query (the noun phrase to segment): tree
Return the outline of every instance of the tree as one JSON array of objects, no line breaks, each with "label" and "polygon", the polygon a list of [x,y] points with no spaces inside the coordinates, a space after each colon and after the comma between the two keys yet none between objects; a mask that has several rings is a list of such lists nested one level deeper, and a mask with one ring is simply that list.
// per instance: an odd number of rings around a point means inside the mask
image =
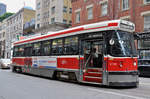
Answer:
[{"label": "tree", "polygon": [[3,14],[5,15],[0,16],[0,22],[1,22],[5,19],[14,14],[15,13],[6,12],[8,13]]}]

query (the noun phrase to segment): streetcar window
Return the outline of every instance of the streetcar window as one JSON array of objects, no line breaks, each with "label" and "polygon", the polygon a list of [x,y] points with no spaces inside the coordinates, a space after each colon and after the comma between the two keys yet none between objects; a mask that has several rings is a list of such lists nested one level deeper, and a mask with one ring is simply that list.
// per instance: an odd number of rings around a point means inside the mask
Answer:
[{"label": "streetcar window", "polygon": [[107,33],[106,34],[106,39],[105,37],[106,41],[107,49],[107,54],[112,55],[110,56],[121,57],[129,57],[133,56],[133,57],[135,56],[136,58],[136,51],[134,43],[133,36],[132,34],[124,31],[119,31],[119,30],[117,31],[110,31]]},{"label": "streetcar window", "polygon": [[45,56],[49,56],[51,52],[51,42],[49,41],[46,41],[42,42],[42,55]]},{"label": "streetcar window", "polygon": [[24,46],[23,45],[21,46],[15,46],[14,49],[13,56],[15,57],[19,57],[24,56]]},{"label": "streetcar window", "polygon": [[64,54],[74,54],[72,55],[78,54],[78,37],[69,37],[65,39],[64,48]]},{"label": "streetcar window", "polygon": [[32,45],[34,44],[26,44],[24,47],[24,56],[32,56]]},{"label": "streetcar window", "polygon": [[55,55],[59,55],[63,53],[63,40],[61,39],[55,39],[57,40],[53,40],[52,45],[52,54]]},{"label": "streetcar window", "polygon": [[19,48],[16,46],[15,45],[13,53],[13,57],[17,57],[18,56],[18,52]]},{"label": "streetcar window", "polygon": [[18,52],[18,56],[24,56],[24,45],[23,45],[19,47]]},{"label": "streetcar window", "polygon": [[32,55],[35,56],[40,56],[41,54],[41,42],[37,42],[39,43],[34,43],[33,46]]}]

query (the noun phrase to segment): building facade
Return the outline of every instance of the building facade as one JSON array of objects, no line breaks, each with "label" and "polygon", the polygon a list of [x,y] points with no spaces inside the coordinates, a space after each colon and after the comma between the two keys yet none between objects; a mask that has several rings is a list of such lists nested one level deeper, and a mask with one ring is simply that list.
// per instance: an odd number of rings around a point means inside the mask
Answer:
[{"label": "building facade", "polygon": [[5,56],[4,57],[5,53],[5,47],[6,33],[6,21],[2,21],[4,22],[0,22],[0,58],[4,58]]},{"label": "building facade", "polygon": [[[52,29],[48,30],[47,30],[48,28],[44,28],[44,27],[48,27],[50,28],[52,25],[50,24],[55,24],[56,30],[60,30],[61,25],[62,27],[62,29],[65,29],[63,28],[67,26],[63,26],[62,25],[62,24],[67,25],[71,24],[73,22],[71,21],[72,9],[71,0],[36,0],[36,27],[37,31],[41,31],[40,30],[43,32],[44,31],[47,32],[51,30]],[[45,29],[43,31],[43,28]],[[59,24],[60,22],[60,26]],[[52,30],[53,32],[53,29]]]},{"label": "building facade", "polygon": [[1,16],[6,13],[6,5],[2,3],[0,3],[0,16]]},{"label": "building facade", "polygon": [[29,9],[24,7],[15,14],[11,16],[6,19],[5,18],[6,24],[6,38],[5,43],[6,41],[5,46],[5,50],[6,48],[5,53],[5,58],[9,58],[11,57],[11,53],[12,43],[19,39],[20,36],[24,35],[24,27],[26,23],[32,21],[30,20],[35,19],[35,10]]},{"label": "building facade", "polygon": [[72,0],[72,27],[77,26],[92,23],[109,20],[121,19],[128,20],[134,23],[135,23],[136,27],[136,32],[149,31],[150,29],[150,0]]}]

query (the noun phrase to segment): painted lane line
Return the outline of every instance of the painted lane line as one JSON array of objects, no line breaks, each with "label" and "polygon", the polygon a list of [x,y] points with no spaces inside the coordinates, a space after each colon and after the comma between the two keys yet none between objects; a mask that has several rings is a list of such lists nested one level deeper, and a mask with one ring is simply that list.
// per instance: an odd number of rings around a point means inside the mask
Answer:
[{"label": "painted lane line", "polygon": [[107,91],[101,90],[91,88],[87,88],[90,90],[102,93],[115,95],[129,98],[136,99],[146,99],[146,98],[134,96],[123,94],[120,93]]}]

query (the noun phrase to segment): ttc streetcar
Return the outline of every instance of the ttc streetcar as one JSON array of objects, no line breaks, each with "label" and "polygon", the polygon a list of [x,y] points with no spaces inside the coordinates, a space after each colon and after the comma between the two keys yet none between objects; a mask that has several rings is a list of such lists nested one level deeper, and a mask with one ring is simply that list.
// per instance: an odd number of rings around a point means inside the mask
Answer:
[{"label": "ttc streetcar", "polygon": [[95,84],[110,86],[138,86],[139,80],[138,81],[137,60],[137,55],[135,46],[134,42],[133,33],[135,30],[135,25],[130,22],[122,20],[114,20],[110,21],[107,21],[90,24],[76,27],[68,29],[55,32],[50,32],[44,35],[32,37],[15,42],[13,45],[12,72],[20,72],[49,77],[56,79],[66,79],[84,83],[88,83]]}]

